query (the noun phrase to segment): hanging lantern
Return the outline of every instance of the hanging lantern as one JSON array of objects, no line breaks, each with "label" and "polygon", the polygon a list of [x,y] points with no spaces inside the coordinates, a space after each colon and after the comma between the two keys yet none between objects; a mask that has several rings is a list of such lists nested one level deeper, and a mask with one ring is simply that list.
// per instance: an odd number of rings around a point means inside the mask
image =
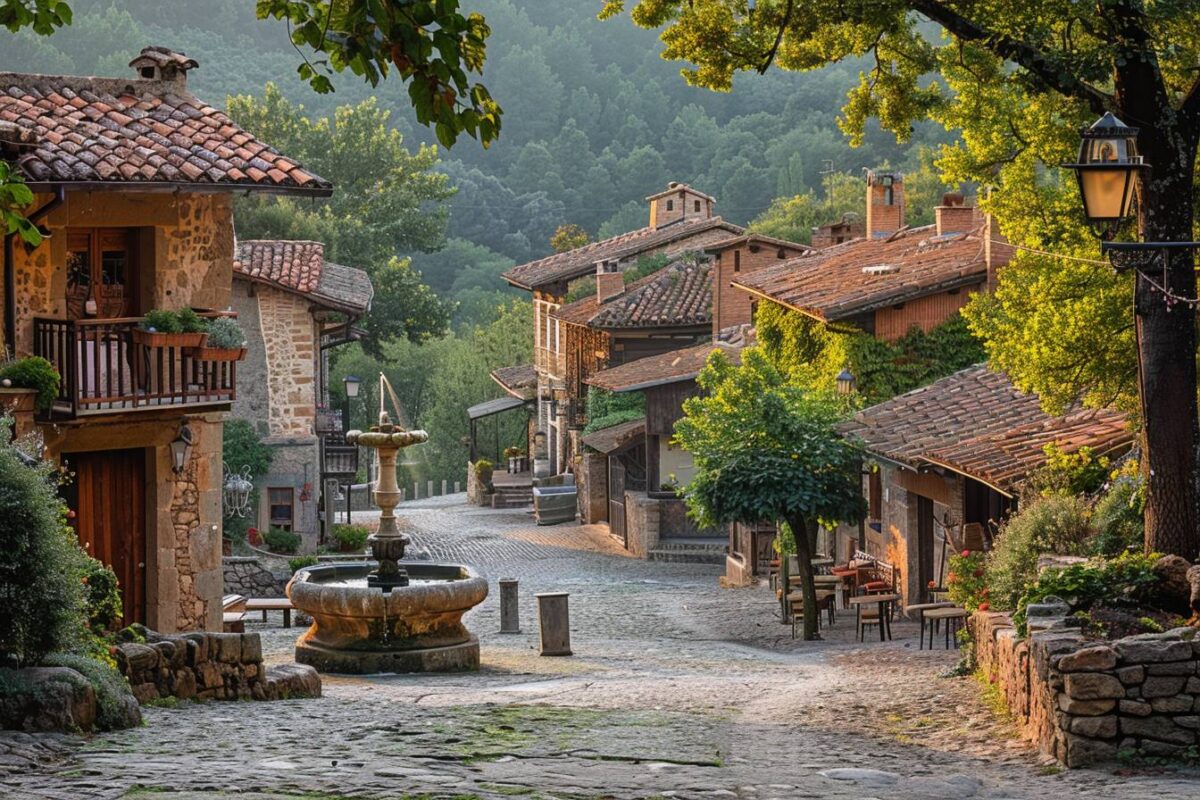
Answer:
[{"label": "hanging lantern", "polygon": [[252,493],[254,488],[250,471],[248,466],[243,466],[241,472],[235,472],[226,464],[224,468],[223,499],[224,513],[226,517],[245,518],[250,511]]},{"label": "hanging lantern", "polygon": [[838,394],[842,396],[849,396],[854,392],[856,380],[853,374],[846,367],[836,376],[836,385]]},{"label": "hanging lantern", "polygon": [[1130,127],[1110,113],[1106,113],[1091,126],[1081,131],[1081,142],[1078,163],[1063,165],[1074,170],[1078,181],[1086,218],[1091,222],[1111,225],[1130,218],[1138,176],[1149,168],[1137,151],[1137,128]]}]

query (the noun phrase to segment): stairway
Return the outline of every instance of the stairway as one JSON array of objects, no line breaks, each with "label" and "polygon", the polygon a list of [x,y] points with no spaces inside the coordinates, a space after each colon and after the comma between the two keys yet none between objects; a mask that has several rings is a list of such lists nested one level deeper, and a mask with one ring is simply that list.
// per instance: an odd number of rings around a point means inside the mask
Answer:
[{"label": "stairway", "polygon": [[518,508],[532,505],[533,497],[531,486],[516,486],[496,485],[492,500],[492,508]]},{"label": "stairway", "polygon": [[728,542],[727,538],[693,537],[685,537],[660,539],[656,548],[650,550],[647,560],[674,563],[725,564]]}]

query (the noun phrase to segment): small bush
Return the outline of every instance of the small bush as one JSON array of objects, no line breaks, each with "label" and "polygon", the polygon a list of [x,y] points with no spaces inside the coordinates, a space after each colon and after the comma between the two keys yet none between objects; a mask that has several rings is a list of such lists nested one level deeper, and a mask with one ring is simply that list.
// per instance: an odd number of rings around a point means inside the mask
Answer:
[{"label": "small bush", "polygon": [[985,564],[986,558],[985,553],[964,550],[961,554],[951,554],[949,561],[949,571],[946,577],[950,600],[972,612],[978,609],[987,611],[990,607],[989,599],[990,591],[987,587]]},{"label": "small bush", "polygon": [[86,588],[85,602],[89,628],[94,636],[103,637],[112,632],[123,615],[123,605],[117,576],[110,567],[95,559],[89,557],[84,566],[82,581]]},{"label": "small bush", "polygon": [[492,484],[492,479],[494,472],[494,464],[490,461],[485,459],[481,459],[475,462],[474,467],[475,475],[478,481],[485,486],[490,488]]},{"label": "small bush", "polygon": [[1026,609],[1029,604],[1036,603],[1051,595],[1061,598],[1075,611],[1089,611],[1096,603],[1109,607],[1123,607],[1134,608],[1147,599],[1159,580],[1153,568],[1159,554],[1135,554],[1129,553],[1108,560],[1097,558],[1085,563],[1045,570],[1019,597],[1013,619],[1020,636],[1026,633]]},{"label": "small bush", "polygon": [[97,703],[97,713],[96,724],[102,730],[114,730],[128,727],[131,721],[130,706],[136,707],[136,702],[133,697],[126,679],[111,665],[80,655],[68,653],[54,653],[47,657],[43,663],[50,666],[67,667],[83,675],[95,692]]},{"label": "small bush", "polygon": [[14,387],[36,390],[35,408],[40,412],[48,412],[53,406],[54,400],[58,396],[60,385],[60,375],[53,365],[42,357],[28,357],[0,366],[0,380],[8,379]]},{"label": "small bush", "polygon": [[301,569],[318,564],[318,557],[311,555],[305,555],[290,559],[288,565],[293,574]]},{"label": "small bush", "polygon": [[1112,557],[1123,552],[1142,550],[1145,538],[1144,523],[1144,481],[1139,475],[1122,473],[1113,479],[1107,491],[1096,503],[1093,511],[1092,520],[1096,533],[1089,543],[1089,549],[1093,554]]},{"label": "small bush", "polygon": [[202,318],[191,308],[185,307],[176,312],[180,332],[187,333],[201,333],[206,331],[208,327],[207,321]]},{"label": "small bush", "polygon": [[1037,579],[1037,560],[1042,553],[1081,555],[1086,552],[1086,543],[1093,533],[1090,521],[1090,510],[1086,499],[1072,496],[1053,495],[1034,499],[1003,525],[996,539],[995,547],[987,561],[987,584],[990,588],[990,604],[994,609],[1008,611],[1014,609],[1026,588]]},{"label": "small bush", "polygon": [[144,330],[162,333],[177,333],[183,331],[182,325],[178,316],[175,312],[165,309],[154,309],[145,314],[139,326]]},{"label": "small bush", "polygon": [[212,320],[208,325],[207,329],[208,333],[207,346],[213,348],[234,349],[243,347],[245,343],[245,337],[243,331],[235,320],[229,317],[219,317]]},{"label": "small bush", "polygon": [[270,446],[264,444],[252,424],[243,419],[229,419],[223,425],[223,460],[231,469],[240,471],[244,467],[248,467],[252,478],[257,479],[268,473],[273,460],[274,452]]},{"label": "small bush", "polygon": [[1045,465],[1033,473],[1029,480],[1032,488],[1042,495],[1059,494],[1078,495],[1082,494],[1091,495],[1098,492],[1109,477],[1109,458],[1095,454],[1090,447],[1082,447],[1074,453],[1063,452],[1054,442],[1044,445],[1043,451],[1046,457]]},{"label": "small bush", "polygon": [[264,541],[271,552],[279,554],[293,554],[298,551],[301,540],[299,535],[280,528],[272,528],[263,535]]},{"label": "small bush", "polygon": [[361,551],[365,548],[370,531],[362,526],[339,524],[333,527],[333,535],[341,550],[348,552],[356,552]]}]

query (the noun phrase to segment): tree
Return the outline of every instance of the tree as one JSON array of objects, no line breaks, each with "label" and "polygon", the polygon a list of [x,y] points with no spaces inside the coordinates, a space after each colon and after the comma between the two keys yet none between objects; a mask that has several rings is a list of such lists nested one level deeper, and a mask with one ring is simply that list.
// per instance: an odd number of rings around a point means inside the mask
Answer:
[{"label": "tree", "polygon": [[[1001,187],[1044,180],[1034,165],[1054,165],[1071,159],[1079,126],[1109,110],[1140,129],[1139,150],[1154,170],[1141,188],[1140,228],[1147,241],[1187,241],[1193,238],[1192,194],[1200,126],[1200,83],[1193,70],[1200,54],[1193,2],[1149,3],[1144,0],[1106,0],[1086,4],[1068,0],[977,2],[966,0],[894,0],[830,4],[817,0],[791,0],[750,5],[674,0],[640,0],[631,11],[636,24],[661,29],[665,57],[693,62],[683,73],[691,84],[729,91],[735,71],[766,71],[773,64],[789,70],[809,70],[853,56],[873,56],[874,64],[850,93],[840,122],[855,143],[861,141],[872,116],[903,140],[911,135],[915,121],[926,118],[962,131],[962,144],[942,154],[943,178],[975,180]],[[1200,549],[1196,499],[1197,413],[1194,317],[1172,311],[1145,281],[1136,285],[1142,393],[1147,548],[1194,559]],[[1162,278],[1175,294],[1195,298],[1196,281],[1190,252],[1167,255]],[[998,218],[1003,229],[1019,235],[1023,223],[1039,216],[1043,209],[1027,207]],[[601,16],[611,16],[623,10],[624,0],[609,0]],[[942,28],[944,38],[926,35],[925,20]]]},{"label": "tree", "polygon": [[566,252],[588,244],[590,238],[588,234],[581,226],[571,223],[559,225],[550,241],[550,245],[556,253]]},{"label": "tree", "polygon": [[245,238],[309,239],[324,242],[328,261],[362,267],[370,274],[375,291],[372,312],[363,323],[371,336],[365,346],[377,355],[384,341],[402,336],[419,341],[444,333],[451,311],[422,281],[407,259],[397,258],[397,252],[436,249],[444,245],[447,213],[443,204],[453,193],[448,176],[432,171],[437,162],[437,149],[423,145],[413,154],[404,147],[402,135],[388,126],[390,112],[378,108],[373,97],[357,105],[340,107],[333,118],[308,119],[302,106],[289,102],[274,84],[267,84],[262,99],[244,96],[229,99],[229,114],[249,131],[271,143],[335,184],[334,195],[326,200],[302,203],[290,198],[250,196],[236,199],[239,235]]},{"label": "tree", "polygon": [[702,525],[769,520],[786,522],[795,537],[805,609],[804,639],[818,639],[815,587],[812,564],[819,527],[857,521],[866,511],[860,485],[861,453],[857,447],[839,436],[834,427],[845,412],[834,399],[788,382],[758,347],[743,350],[741,367],[733,367],[721,353],[713,353],[697,381],[704,394],[684,401],[684,417],[676,423],[674,442],[692,454],[697,470],[685,493],[689,512]]}]

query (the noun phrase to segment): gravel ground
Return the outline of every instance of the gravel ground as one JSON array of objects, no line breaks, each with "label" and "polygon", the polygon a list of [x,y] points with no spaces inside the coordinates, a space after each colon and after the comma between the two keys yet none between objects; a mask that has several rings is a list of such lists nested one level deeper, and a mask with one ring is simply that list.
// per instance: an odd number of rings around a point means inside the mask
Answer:
[{"label": "gravel ground", "polygon": [[[146,727],[91,738],[26,736],[0,737],[0,798],[112,798],[154,793],[185,800],[237,795],[242,798],[431,797],[643,798],[647,797],[838,798],[1192,798],[1200,796],[1200,779],[1195,772],[1084,770],[1065,772],[1045,762],[982,702],[979,684],[968,678],[938,677],[958,659],[955,651],[918,651],[915,624],[899,622],[892,642],[855,643],[853,617],[843,612],[823,642],[792,641],[766,588],[721,589],[716,566],[645,562],[628,557],[602,526],[535,527],[527,513],[471,508],[458,496],[403,504],[417,556],[472,564],[493,582],[493,594],[466,619],[482,641],[482,671],[473,675],[326,676],[320,700],[267,703],[210,703],[146,709]],[[535,592],[570,591],[573,658],[538,657]],[[500,635],[495,580],[504,576],[520,580],[522,634]],[[277,618],[250,626],[262,633],[268,662],[289,661],[296,631],[279,628]]]}]

